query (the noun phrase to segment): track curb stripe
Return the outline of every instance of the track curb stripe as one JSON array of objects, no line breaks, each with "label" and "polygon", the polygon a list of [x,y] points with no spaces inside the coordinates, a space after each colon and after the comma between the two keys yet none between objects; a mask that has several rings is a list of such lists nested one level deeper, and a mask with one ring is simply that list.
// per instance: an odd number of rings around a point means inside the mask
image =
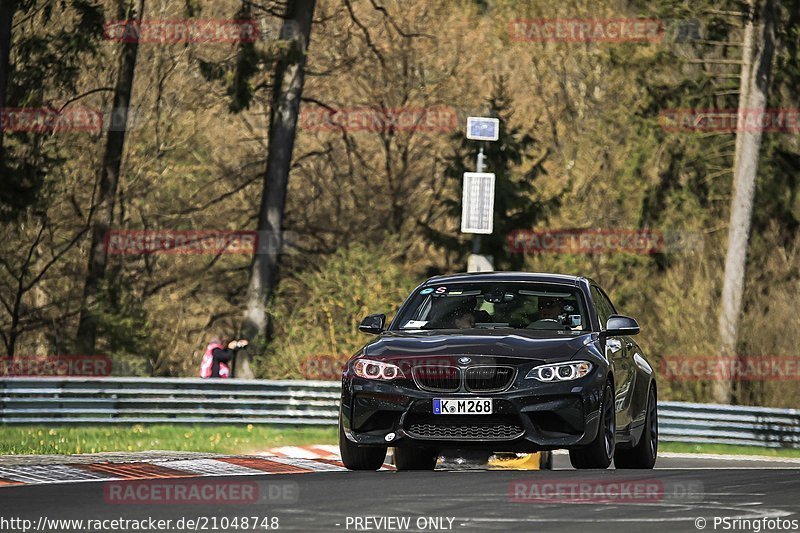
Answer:
[{"label": "track curb stripe", "polygon": [[314,460],[302,458],[278,457],[274,457],[271,461],[296,467],[309,469],[309,471],[340,471],[347,470],[343,465],[321,460]]},{"label": "track curb stripe", "polygon": [[201,476],[218,476],[241,475],[263,475],[264,471],[214,459],[203,458],[205,459],[193,459],[170,461],[154,461],[152,464],[159,466],[192,473]]},{"label": "track curb stripe", "polygon": [[114,476],[101,472],[88,471],[72,465],[65,464],[63,465],[32,465],[0,467],[0,477],[23,484],[56,483],[86,481],[104,481],[114,479]]},{"label": "track curb stripe", "polygon": [[[152,452],[143,460],[136,454],[121,454],[112,461],[100,459],[96,462],[76,462],[76,458],[64,456],[64,464],[12,464],[4,467],[0,462],[0,487],[9,486],[50,484],[94,481],[99,482],[170,479],[247,475],[282,474],[295,474],[319,472],[347,472],[338,453],[338,447],[334,445],[310,445],[306,446],[286,446],[270,449],[257,455],[245,456],[220,456],[170,459],[166,452],[162,455],[163,459],[153,460],[158,452]],[[387,471],[396,470],[391,464],[384,464],[380,470]]]},{"label": "track curb stripe", "polygon": [[106,473],[117,479],[151,479],[168,478],[197,477],[195,473],[162,466],[156,464],[141,462],[134,463],[102,463],[73,465],[92,472]]},{"label": "track curb stripe", "polygon": [[217,460],[228,463],[253,469],[260,470],[264,473],[274,474],[295,473],[302,473],[313,472],[316,470],[287,464],[285,464],[264,458],[258,457],[224,457]]}]

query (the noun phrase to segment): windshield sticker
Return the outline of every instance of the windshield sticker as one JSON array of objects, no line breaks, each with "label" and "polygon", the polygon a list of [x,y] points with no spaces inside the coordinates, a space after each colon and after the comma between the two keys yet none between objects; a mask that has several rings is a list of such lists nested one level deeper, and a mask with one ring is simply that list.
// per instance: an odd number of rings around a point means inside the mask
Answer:
[{"label": "windshield sticker", "polygon": [[521,295],[542,297],[555,298],[568,298],[572,296],[571,293],[565,292],[539,291],[528,290],[524,289],[520,289],[517,293]]},{"label": "windshield sticker", "polygon": [[408,320],[402,327],[402,329],[419,329],[426,325],[429,321],[421,320]]},{"label": "windshield sticker", "polygon": [[481,290],[466,290],[458,288],[452,288],[445,286],[440,286],[435,289],[429,288],[419,292],[422,294],[428,294],[432,292],[434,297],[449,297],[453,296],[457,297],[464,296],[477,296],[481,294]]}]

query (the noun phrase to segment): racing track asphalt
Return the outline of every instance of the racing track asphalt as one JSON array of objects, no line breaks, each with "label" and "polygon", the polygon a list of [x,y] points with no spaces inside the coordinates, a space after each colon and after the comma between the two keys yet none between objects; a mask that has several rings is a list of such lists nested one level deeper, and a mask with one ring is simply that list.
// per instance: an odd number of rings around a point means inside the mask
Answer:
[{"label": "racing track asphalt", "polygon": [[[54,485],[34,485],[0,488],[0,515],[32,519],[35,523],[41,517],[68,519],[159,518],[260,516],[279,517],[279,531],[399,531],[394,529],[376,529],[374,520],[355,528],[355,517],[410,517],[410,527],[401,531],[419,531],[417,517],[443,517],[444,531],[541,531],[568,532],[588,530],[639,533],[697,531],[696,518],[705,518],[705,531],[723,531],[721,524],[714,528],[713,517],[800,520],[800,463],[710,458],[660,457],[655,471],[572,471],[564,454],[555,456],[555,471],[489,471],[483,470],[420,472],[327,472],[214,477],[214,483],[258,483],[265,492],[267,486],[291,485],[294,495],[291,502],[279,501],[232,505],[222,503],[198,505],[108,503],[108,483],[95,482]],[[616,482],[640,487],[662,487],[661,494],[632,501],[596,501],[612,493]],[[595,492],[585,501],[559,501],[552,490],[554,480],[562,483],[562,490],[581,482]],[[547,501],[524,499],[541,496]],[[515,494],[524,501],[512,501]],[[450,527],[446,518],[455,518]]]}]

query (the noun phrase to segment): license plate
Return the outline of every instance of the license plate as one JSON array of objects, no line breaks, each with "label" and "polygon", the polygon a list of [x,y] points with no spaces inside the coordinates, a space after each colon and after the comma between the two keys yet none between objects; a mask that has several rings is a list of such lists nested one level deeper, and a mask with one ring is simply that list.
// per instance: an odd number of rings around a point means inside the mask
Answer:
[{"label": "license plate", "polygon": [[492,399],[477,398],[463,399],[433,399],[433,414],[492,414]]}]

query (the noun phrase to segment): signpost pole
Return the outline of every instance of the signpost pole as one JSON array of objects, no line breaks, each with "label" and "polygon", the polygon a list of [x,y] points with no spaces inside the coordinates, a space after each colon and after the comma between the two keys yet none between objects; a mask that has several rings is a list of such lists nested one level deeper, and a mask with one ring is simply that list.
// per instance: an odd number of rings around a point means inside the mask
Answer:
[{"label": "signpost pole", "polygon": [[[483,142],[480,142],[479,151],[477,155],[476,168],[476,172],[480,173],[484,171],[484,151]],[[472,247],[472,253],[476,255],[480,254],[481,240],[481,234],[473,234]]]},{"label": "signpost pole", "polygon": [[497,141],[499,137],[499,119],[492,117],[467,117],[467,125],[466,138],[480,142],[476,165],[476,172],[465,172],[463,177],[462,200],[462,217],[461,232],[466,233],[472,233],[472,252],[468,258],[467,271],[473,272],[493,271],[492,257],[481,255],[481,234],[491,234],[493,229],[493,221],[495,178],[495,174],[483,172],[485,166],[484,141]]}]

